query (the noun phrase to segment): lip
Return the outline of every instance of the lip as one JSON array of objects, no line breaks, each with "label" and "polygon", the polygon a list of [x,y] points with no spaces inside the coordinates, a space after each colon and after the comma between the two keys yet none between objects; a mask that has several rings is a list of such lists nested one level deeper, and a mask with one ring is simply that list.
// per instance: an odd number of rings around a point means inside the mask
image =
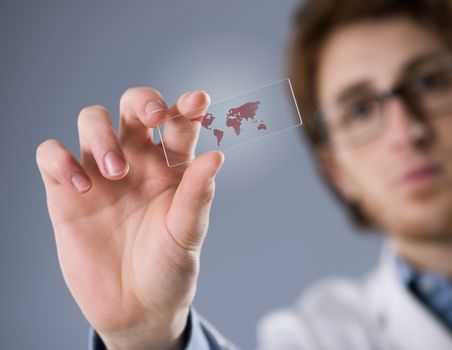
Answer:
[{"label": "lip", "polygon": [[443,173],[444,169],[440,164],[426,164],[426,165],[415,167],[406,172],[402,177],[401,180],[402,185],[413,186],[415,187],[429,184],[433,181],[440,175]]}]

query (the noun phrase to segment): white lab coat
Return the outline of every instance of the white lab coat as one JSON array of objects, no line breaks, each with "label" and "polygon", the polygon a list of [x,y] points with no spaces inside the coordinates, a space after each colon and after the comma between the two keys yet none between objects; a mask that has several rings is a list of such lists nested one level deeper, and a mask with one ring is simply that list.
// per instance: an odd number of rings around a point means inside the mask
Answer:
[{"label": "white lab coat", "polygon": [[[387,243],[383,249],[378,267],[372,273],[361,279],[329,278],[315,284],[304,292],[292,307],[273,311],[263,317],[257,327],[258,350],[435,350],[452,350],[452,336],[448,331],[405,287],[397,275],[394,249]],[[205,331],[218,340],[220,349],[231,349],[235,347],[227,341],[201,316],[202,323]]]}]

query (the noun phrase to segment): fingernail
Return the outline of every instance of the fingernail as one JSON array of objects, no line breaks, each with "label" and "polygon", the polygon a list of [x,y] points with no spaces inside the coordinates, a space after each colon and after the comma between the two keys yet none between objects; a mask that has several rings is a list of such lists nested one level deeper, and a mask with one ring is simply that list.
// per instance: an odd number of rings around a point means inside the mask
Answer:
[{"label": "fingernail", "polygon": [[145,110],[145,112],[147,116],[153,116],[155,113],[166,110],[168,108],[159,102],[155,101],[151,101],[146,105]]},{"label": "fingernail", "polygon": [[116,176],[121,174],[124,172],[125,168],[125,163],[123,159],[117,154],[113,152],[110,152],[105,155],[105,162],[106,168],[108,175],[112,176]]},{"label": "fingernail", "polygon": [[74,174],[71,178],[72,183],[78,192],[82,192],[86,191],[90,187],[90,183],[88,179],[84,176],[80,174]]}]

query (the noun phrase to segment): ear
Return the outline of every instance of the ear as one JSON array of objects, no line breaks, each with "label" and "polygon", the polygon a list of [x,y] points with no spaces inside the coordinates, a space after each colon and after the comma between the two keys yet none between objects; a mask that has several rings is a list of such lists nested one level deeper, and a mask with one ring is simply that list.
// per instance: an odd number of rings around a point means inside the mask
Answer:
[{"label": "ear", "polygon": [[335,188],[347,201],[353,202],[357,202],[358,198],[358,190],[355,183],[347,173],[345,168],[342,164],[335,151],[330,145],[323,145],[318,147],[316,151],[319,158],[321,168]]}]

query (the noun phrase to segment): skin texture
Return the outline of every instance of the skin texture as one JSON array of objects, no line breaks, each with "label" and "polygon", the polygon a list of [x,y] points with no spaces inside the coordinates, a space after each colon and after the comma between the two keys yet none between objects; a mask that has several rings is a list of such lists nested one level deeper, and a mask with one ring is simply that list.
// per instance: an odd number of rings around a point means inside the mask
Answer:
[{"label": "skin texture", "polygon": [[[442,117],[423,123],[416,122],[400,99],[392,99],[386,103],[387,126],[379,137],[364,145],[352,148],[339,145],[333,145],[322,150],[325,168],[336,186],[345,197],[359,204],[365,212],[390,238],[404,257],[420,268],[437,271],[452,277],[452,110]],[[333,102],[340,92],[358,82],[365,81],[377,91],[390,90],[397,82],[397,78],[405,65],[416,57],[440,50],[445,50],[445,46],[434,33],[405,17],[394,17],[383,20],[359,22],[340,28],[329,37],[323,49],[318,74],[319,89],[318,94],[321,106]],[[403,175],[414,169],[432,164],[442,167],[441,173],[416,182],[402,182]]]},{"label": "skin texture", "polygon": [[[189,164],[171,168],[167,166],[162,147],[151,142],[148,131],[169,116],[184,114],[170,122],[163,135],[167,149],[182,156],[192,156],[200,124],[188,120],[200,115],[210,101],[208,95],[202,91],[184,94],[174,105],[168,108],[157,90],[147,88],[131,88],[124,93],[120,102],[120,130],[118,135],[113,128],[108,111],[103,106],[90,106],[83,109],[78,119],[81,153],[80,162],[56,140],[46,140],[37,149],[37,162],[45,184],[48,207],[55,234],[59,260],[66,283],[84,315],[97,331],[109,349],[176,349],[182,341],[190,304],[194,298],[199,268],[200,249],[208,228],[209,212],[214,193],[214,181],[212,177],[220,168],[224,158],[222,152],[208,152],[198,157]],[[117,172],[109,175],[104,156],[110,152],[121,155],[123,162],[109,168]],[[74,175],[80,188],[87,187],[78,192],[71,181]],[[160,105],[149,105],[149,101],[158,101]],[[150,113],[153,108],[161,111]]]}]

